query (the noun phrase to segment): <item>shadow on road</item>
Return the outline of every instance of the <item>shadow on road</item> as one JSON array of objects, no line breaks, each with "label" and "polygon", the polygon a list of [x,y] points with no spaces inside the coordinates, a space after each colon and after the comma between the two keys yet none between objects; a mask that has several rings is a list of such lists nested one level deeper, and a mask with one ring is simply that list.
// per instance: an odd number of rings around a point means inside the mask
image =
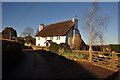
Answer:
[{"label": "shadow on road", "polygon": [[[116,74],[115,73],[113,77],[113,74],[114,72],[98,67],[95,66],[89,63],[83,63],[85,62],[79,63],[72,60],[66,59],[65,57],[61,56],[58,55],[52,52],[47,51],[43,50],[34,51],[32,50],[25,50],[22,52],[26,55],[24,55],[24,59],[19,63],[19,66],[15,66],[14,70],[10,72],[5,76],[3,76],[4,79],[8,79],[12,78],[19,79],[34,79],[32,80],[39,79],[76,79],[87,80],[85,79],[94,80],[114,80],[116,76]],[[8,68],[4,63],[4,66],[6,66],[3,71]],[[107,78],[107,77],[111,75],[112,75],[111,77]],[[6,72],[7,74],[7,71]]]},{"label": "shadow on road", "polygon": [[[78,63],[72,60],[66,59],[65,57],[61,56],[59,56],[59,55],[52,52],[41,50],[39,51],[34,51],[44,58],[47,63],[47,66],[48,64],[50,70],[51,70],[50,76],[48,77],[53,78],[65,78],[80,79],[85,79],[96,80],[103,79],[110,80],[114,80],[116,78],[117,74],[118,73],[111,75],[113,76],[108,77],[110,71],[108,69],[108,71],[103,69],[99,67],[96,69],[100,69],[99,70],[95,70],[95,68],[94,71],[91,69],[93,69],[93,68],[89,68],[90,67],[92,67],[94,66],[88,63],[87,66],[85,62],[85,64],[83,63]],[[85,66],[92,70],[88,70],[84,67]],[[95,71],[100,71],[103,70],[102,73],[97,72]],[[99,75],[96,75],[96,73],[99,73]],[[91,72],[89,71],[93,71]],[[107,79],[106,77],[107,75]],[[103,75],[100,75],[101,74]]]}]

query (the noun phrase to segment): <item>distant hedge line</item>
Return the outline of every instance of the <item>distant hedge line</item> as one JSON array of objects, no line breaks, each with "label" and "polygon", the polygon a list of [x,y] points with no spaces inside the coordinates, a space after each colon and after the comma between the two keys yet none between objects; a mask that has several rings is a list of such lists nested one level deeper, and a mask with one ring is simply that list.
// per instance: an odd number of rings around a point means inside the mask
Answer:
[{"label": "distant hedge line", "polygon": [[111,50],[116,52],[120,52],[120,44],[110,44]]}]

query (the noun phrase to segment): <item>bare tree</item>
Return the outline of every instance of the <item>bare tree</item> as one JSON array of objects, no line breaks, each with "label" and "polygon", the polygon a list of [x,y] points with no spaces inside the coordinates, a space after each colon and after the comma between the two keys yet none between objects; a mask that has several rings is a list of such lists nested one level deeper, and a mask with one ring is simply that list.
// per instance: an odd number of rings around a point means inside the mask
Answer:
[{"label": "bare tree", "polygon": [[39,33],[39,29],[37,29],[36,32],[37,35]]},{"label": "bare tree", "polygon": [[34,29],[30,27],[26,27],[24,31],[22,33],[23,36],[32,36],[34,33]]},{"label": "bare tree", "polygon": [[93,2],[91,8],[90,9],[85,11],[84,14],[83,23],[82,21],[83,25],[81,25],[85,27],[87,32],[90,32],[88,33],[89,35],[89,56],[90,54],[89,60],[91,63],[92,59],[92,44],[96,42],[98,43],[99,42],[101,44],[103,44],[104,40],[103,39],[103,32],[105,28],[106,30],[106,24],[108,23],[109,17],[108,15],[104,15],[100,14],[100,9],[97,2]]}]

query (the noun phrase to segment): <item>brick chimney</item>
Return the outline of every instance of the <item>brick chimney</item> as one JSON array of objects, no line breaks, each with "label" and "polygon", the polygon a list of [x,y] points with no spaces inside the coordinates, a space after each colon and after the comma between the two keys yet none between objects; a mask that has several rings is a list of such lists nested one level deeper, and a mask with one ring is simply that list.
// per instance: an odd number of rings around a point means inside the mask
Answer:
[{"label": "brick chimney", "polygon": [[79,34],[78,25],[78,21],[77,17],[73,18],[72,17],[72,22],[74,22],[74,26],[73,33],[74,37],[76,34]]},{"label": "brick chimney", "polygon": [[40,24],[39,27],[39,31],[41,31],[44,27],[45,25],[44,24]]},{"label": "brick chimney", "polygon": [[73,21],[75,25],[74,28],[74,29],[78,29],[78,21],[77,17],[73,18],[72,19],[72,23]]}]

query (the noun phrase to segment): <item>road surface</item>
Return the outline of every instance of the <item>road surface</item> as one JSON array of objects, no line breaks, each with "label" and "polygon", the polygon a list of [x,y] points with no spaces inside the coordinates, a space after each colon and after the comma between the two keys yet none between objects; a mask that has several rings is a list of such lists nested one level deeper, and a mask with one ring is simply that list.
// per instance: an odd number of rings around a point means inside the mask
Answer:
[{"label": "road surface", "polygon": [[65,58],[49,52],[47,51],[42,50],[40,51],[35,51],[31,50],[27,49],[29,50],[25,49],[27,50],[23,50],[24,56],[23,60],[18,64],[10,74],[5,77],[8,78],[26,78],[35,79],[54,78],[75,78],[95,80],[99,80],[104,79],[108,77],[114,78],[115,77],[110,75],[116,74],[113,71],[109,70],[93,65],[89,63],[84,62],[80,62],[78,63],[74,61],[66,59]]}]

